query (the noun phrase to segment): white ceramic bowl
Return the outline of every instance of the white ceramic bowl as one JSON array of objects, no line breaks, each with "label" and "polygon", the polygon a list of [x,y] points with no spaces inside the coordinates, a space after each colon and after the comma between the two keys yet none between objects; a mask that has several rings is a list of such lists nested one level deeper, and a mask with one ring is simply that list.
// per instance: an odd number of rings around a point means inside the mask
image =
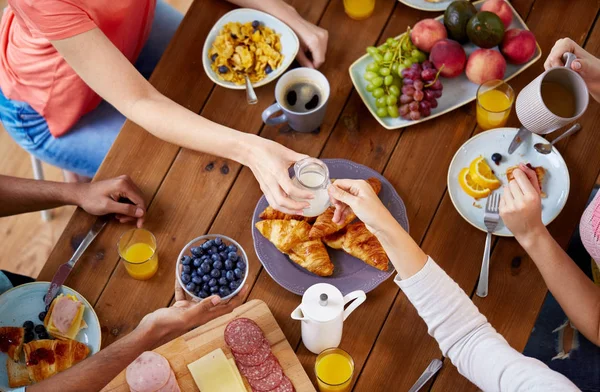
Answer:
[{"label": "white ceramic bowl", "polygon": [[250,9],[242,8],[231,11],[218,20],[210,31],[204,45],[202,55],[202,61],[205,72],[213,82],[225,88],[242,90],[245,89],[245,85],[240,85],[219,79],[217,75],[211,68],[208,53],[214,41],[225,24],[232,22],[246,23],[257,20],[276,32],[280,37],[282,47],[283,61],[280,65],[263,79],[252,85],[256,88],[267,84],[278,78],[291,64],[298,52],[299,48],[299,39],[291,28],[276,18],[266,13]]}]

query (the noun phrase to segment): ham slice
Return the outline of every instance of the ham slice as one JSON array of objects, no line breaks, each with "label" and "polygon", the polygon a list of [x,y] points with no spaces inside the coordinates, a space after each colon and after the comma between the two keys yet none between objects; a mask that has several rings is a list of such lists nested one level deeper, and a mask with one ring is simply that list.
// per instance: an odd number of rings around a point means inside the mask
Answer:
[{"label": "ham slice", "polygon": [[178,389],[161,389],[167,386],[171,378],[175,378],[168,362],[164,357],[156,353],[148,351],[143,353],[126,368],[126,380],[131,390],[137,392],[155,392],[159,391],[164,392],[178,391]]},{"label": "ham slice", "polygon": [[171,374],[169,379],[165,385],[156,391],[157,392],[181,392],[174,373],[171,370]]},{"label": "ham slice", "polygon": [[66,296],[60,298],[55,304],[52,313],[52,321],[55,327],[63,334],[67,334],[69,331],[82,303],[74,301]]}]

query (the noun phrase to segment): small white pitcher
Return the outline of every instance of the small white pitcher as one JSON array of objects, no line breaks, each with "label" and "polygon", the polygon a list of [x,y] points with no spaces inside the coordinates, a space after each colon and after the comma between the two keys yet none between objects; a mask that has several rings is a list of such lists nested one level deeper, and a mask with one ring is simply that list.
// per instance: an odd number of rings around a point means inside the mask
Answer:
[{"label": "small white pitcher", "polygon": [[[354,291],[345,296],[334,286],[326,283],[320,283],[312,286],[305,291],[301,304],[291,314],[292,319],[301,321],[302,340],[307,349],[316,354],[328,348],[338,347],[341,341],[343,328],[343,321],[361,304],[366,300],[366,293],[361,290]],[[352,301],[353,301],[344,311],[344,306]]]}]

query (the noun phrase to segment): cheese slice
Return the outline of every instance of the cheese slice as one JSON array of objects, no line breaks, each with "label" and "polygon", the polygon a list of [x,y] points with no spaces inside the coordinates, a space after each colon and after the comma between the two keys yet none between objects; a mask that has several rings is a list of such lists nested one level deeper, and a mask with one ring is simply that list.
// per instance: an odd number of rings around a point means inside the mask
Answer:
[{"label": "cheese slice", "polygon": [[245,388],[242,388],[234,372],[223,351],[219,348],[199,359],[187,365],[197,386],[201,392],[246,392]]},{"label": "cheese slice", "polygon": [[[87,327],[87,325],[83,319],[84,314],[85,310],[85,305],[81,303],[68,331],[66,334],[62,334],[54,324],[53,322],[52,315],[56,301],[57,301],[64,296],[62,294],[56,297],[52,303],[44,321],[47,331],[53,336],[58,339],[63,339],[61,340],[69,339],[74,340],[80,330]],[[76,296],[69,294],[68,293],[66,297],[75,302],[80,303]]]},{"label": "cheese slice", "polygon": [[234,359],[233,358],[229,358],[228,361],[241,386],[242,386],[244,391],[248,390],[247,389],[245,385],[242,377],[236,364]]}]

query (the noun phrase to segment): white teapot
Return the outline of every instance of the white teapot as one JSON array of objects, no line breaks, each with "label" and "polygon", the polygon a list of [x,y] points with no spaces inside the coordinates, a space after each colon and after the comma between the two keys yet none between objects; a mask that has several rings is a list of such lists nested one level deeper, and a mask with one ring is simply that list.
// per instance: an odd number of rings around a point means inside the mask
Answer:
[{"label": "white teapot", "polygon": [[[354,291],[345,296],[333,285],[324,283],[319,283],[308,288],[303,295],[302,302],[291,314],[292,319],[301,321],[302,340],[307,349],[316,354],[328,348],[338,347],[341,341],[343,328],[343,321],[361,304],[366,300],[366,293],[361,290]],[[344,306],[354,300],[345,310]]]}]

